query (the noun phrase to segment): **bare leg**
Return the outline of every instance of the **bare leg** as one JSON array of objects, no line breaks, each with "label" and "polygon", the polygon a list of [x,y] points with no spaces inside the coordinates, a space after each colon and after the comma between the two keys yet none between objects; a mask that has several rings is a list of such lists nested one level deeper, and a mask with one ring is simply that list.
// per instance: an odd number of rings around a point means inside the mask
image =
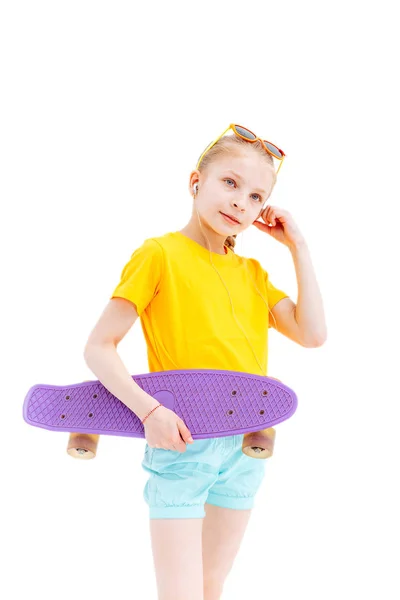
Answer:
[{"label": "bare leg", "polygon": [[237,510],[220,507],[206,503],[202,537],[203,541],[204,599],[205,600],[219,600],[222,594],[224,583],[232,567],[234,560],[237,555],[251,515],[251,509],[243,510]]},{"label": "bare leg", "polygon": [[150,519],[150,525],[152,548],[158,592],[158,600],[203,600],[203,574],[202,551],[202,534],[203,518],[183,519]]}]

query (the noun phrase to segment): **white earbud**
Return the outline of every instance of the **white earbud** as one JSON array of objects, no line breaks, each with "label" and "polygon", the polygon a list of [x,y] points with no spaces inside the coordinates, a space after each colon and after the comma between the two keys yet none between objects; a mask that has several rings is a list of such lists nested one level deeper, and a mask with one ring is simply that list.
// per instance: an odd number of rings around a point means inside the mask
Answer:
[{"label": "white earbud", "polygon": [[198,184],[195,184],[193,187],[193,192],[195,196],[198,192]]}]

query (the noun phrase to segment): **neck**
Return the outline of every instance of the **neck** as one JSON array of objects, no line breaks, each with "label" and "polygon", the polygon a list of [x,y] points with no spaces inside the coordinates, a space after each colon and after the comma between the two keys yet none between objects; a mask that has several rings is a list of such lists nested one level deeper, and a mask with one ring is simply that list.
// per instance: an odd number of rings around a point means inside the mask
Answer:
[{"label": "neck", "polygon": [[[214,231],[203,222],[201,223],[201,229],[196,216],[197,223],[192,219],[180,232],[199,244],[206,249],[218,254],[225,255],[227,251],[224,245],[227,236],[223,236]],[[206,235],[208,239],[208,244],[205,236]]]}]

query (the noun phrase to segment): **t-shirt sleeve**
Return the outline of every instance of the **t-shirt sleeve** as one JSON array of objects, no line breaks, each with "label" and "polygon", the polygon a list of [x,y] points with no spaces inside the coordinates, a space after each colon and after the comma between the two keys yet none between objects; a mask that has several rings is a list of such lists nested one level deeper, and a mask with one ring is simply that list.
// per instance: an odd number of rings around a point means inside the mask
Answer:
[{"label": "t-shirt sleeve", "polygon": [[114,290],[110,298],[120,297],[128,300],[135,304],[139,317],[151,301],[159,291],[163,267],[163,250],[159,243],[152,239],[147,239],[141,246],[134,251],[131,257],[122,270],[120,281]]},{"label": "t-shirt sleeve", "polygon": [[[264,271],[264,275],[266,286],[268,302],[269,310],[271,310],[278,302],[284,298],[290,296],[286,292],[276,287],[272,283],[269,278],[268,272]],[[273,315],[270,314],[269,319],[269,328],[272,328]]]},{"label": "t-shirt sleeve", "polygon": [[265,274],[266,280],[266,284],[268,301],[268,305],[271,310],[281,299],[289,296],[286,292],[274,286],[272,282],[270,281],[268,273]]}]

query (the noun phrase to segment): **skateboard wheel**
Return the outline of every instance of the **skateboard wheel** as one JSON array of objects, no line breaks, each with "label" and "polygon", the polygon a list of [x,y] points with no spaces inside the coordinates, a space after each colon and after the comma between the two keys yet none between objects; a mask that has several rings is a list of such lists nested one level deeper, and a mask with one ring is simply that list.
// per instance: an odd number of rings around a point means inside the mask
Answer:
[{"label": "skateboard wheel", "polygon": [[252,458],[265,459],[272,456],[274,447],[276,432],[274,428],[269,428],[255,432],[251,432],[244,434],[242,448],[243,453]]},{"label": "skateboard wheel", "polygon": [[[274,428],[269,428],[256,432],[249,432],[244,435],[242,446],[242,451],[248,456],[252,458],[265,459],[270,458],[273,454],[276,432]],[[269,376],[269,377],[278,381],[282,381],[277,378]]]},{"label": "skateboard wheel", "polygon": [[[74,458],[86,460],[90,459],[95,458],[99,439],[100,436],[96,434],[78,433],[70,433],[69,440],[67,448],[67,453]],[[87,382],[91,380],[85,380]]]},{"label": "skateboard wheel", "polygon": [[85,460],[95,458],[99,439],[100,436],[95,434],[79,433],[70,433],[69,441],[67,448],[67,453],[74,458],[84,459]]}]

